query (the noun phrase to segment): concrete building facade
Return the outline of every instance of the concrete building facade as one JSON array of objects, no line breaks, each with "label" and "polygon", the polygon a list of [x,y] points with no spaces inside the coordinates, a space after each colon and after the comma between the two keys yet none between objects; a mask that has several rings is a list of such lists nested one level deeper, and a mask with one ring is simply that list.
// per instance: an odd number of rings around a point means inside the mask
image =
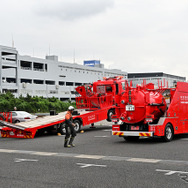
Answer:
[{"label": "concrete building facade", "polygon": [[0,92],[4,93],[8,91],[12,92],[16,96],[14,97],[19,97],[20,95],[25,96],[28,94],[32,96],[42,96],[46,98],[55,97],[61,100],[70,100],[75,99],[75,87],[87,83],[91,83],[105,77],[124,76],[122,77],[127,78],[127,72],[119,70],[113,69],[107,69],[99,67],[93,67],[81,65],[74,63],[59,62],[57,56],[48,56],[44,59],[28,56],[24,56],[19,54],[16,48],[8,47],[4,46],[0,46]]}]

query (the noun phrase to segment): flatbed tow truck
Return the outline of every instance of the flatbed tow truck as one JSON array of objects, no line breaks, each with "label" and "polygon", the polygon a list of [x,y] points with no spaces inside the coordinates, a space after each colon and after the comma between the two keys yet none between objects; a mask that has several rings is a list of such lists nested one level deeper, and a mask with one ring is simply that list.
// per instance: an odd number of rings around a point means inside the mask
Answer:
[{"label": "flatbed tow truck", "polygon": [[[90,125],[94,125],[94,123],[107,119],[109,121],[111,121],[111,117],[114,113],[115,108],[118,101],[119,100],[118,95],[124,92],[124,86],[125,80],[122,79],[122,77],[116,77],[114,78],[104,78],[104,80],[99,80],[91,85],[79,86],[75,90],[81,95],[76,98],[76,105],[78,109],[73,113],[73,120],[75,125],[75,129],[78,133],[80,131],[82,126]],[[18,138],[34,138],[37,132],[41,133],[47,130],[48,131],[55,130],[63,135],[65,132],[65,116],[66,112],[62,112],[57,115],[40,117],[34,120],[30,121],[22,122],[14,124],[3,120],[0,120],[1,133],[1,137]]]},{"label": "flatbed tow truck", "polygon": [[[1,127],[2,126],[6,126],[1,129],[1,137],[18,138],[34,138],[37,132],[44,132],[42,131],[47,130],[55,129],[58,131],[59,128],[62,132],[64,128],[64,123],[65,119],[64,119],[66,112],[62,112],[57,115],[40,117],[34,120],[30,121],[17,123],[15,124],[8,122],[0,120]],[[78,115],[74,115],[73,118],[77,128],[75,128],[80,130],[80,128],[81,124],[86,125],[94,123],[103,120],[105,113],[106,115],[106,111],[105,109],[101,109],[94,112],[94,111],[77,110]]]}]

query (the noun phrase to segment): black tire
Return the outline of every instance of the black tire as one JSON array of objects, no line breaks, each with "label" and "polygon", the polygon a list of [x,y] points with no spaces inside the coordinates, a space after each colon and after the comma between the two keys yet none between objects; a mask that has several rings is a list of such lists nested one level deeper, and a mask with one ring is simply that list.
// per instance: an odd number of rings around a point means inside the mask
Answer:
[{"label": "black tire", "polygon": [[75,126],[74,128],[76,132],[79,132],[81,128],[81,122],[80,121],[76,119],[77,120],[75,120],[72,122],[76,125]]},{"label": "black tire", "polygon": [[60,125],[59,131],[62,135],[66,134],[65,123],[66,122],[62,122]]},{"label": "black tire", "polygon": [[165,128],[165,133],[164,131],[165,134],[163,138],[163,139],[165,142],[169,142],[173,139],[174,133],[174,131],[172,125],[169,123],[168,123]]},{"label": "black tire", "polygon": [[0,115],[0,120],[5,121],[5,119],[3,115],[1,113]]},{"label": "black tire", "polygon": [[15,123],[19,123],[20,121],[19,120],[15,120],[14,124]]},{"label": "black tire", "polygon": [[139,136],[124,136],[124,138],[127,142],[132,141],[138,141],[139,140]]},{"label": "black tire", "polygon": [[112,121],[112,117],[110,116],[114,115],[114,109],[110,109],[108,112],[107,117],[107,121],[110,122]]}]

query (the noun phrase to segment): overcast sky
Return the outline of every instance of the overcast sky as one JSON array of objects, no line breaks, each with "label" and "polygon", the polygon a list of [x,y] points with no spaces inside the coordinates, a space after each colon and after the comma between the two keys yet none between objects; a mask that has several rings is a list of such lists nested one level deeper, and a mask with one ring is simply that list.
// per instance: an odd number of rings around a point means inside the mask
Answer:
[{"label": "overcast sky", "polygon": [[12,37],[15,45],[20,55],[29,55],[37,57],[44,58],[47,54],[59,56],[59,60],[72,63],[74,59],[74,54],[77,63],[82,64],[83,60],[100,59],[106,68],[115,68],[130,72],[151,72],[160,71],[171,74],[188,77],[188,0],[1,0],[0,11],[0,45],[8,46],[12,46]]}]

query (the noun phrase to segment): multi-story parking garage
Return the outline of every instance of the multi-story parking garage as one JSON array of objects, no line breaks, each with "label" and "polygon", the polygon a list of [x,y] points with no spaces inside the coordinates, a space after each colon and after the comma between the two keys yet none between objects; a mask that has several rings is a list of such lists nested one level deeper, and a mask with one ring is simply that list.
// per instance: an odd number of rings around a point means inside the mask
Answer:
[{"label": "multi-story parking garage", "polygon": [[93,67],[89,66],[80,65],[75,63],[67,63],[58,61],[58,56],[48,56],[44,59],[33,57],[20,55],[16,49],[11,47],[0,46],[0,91],[3,93],[9,91],[13,93],[17,97],[20,95],[25,96],[28,94],[32,96],[42,96],[46,98],[49,97],[53,97],[53,96],[62,100],[75,99],[75,87],[87,83],[91,83],[104,77],[122,76],[127,79],[127,72],[119,70],[113,69],[106,69],[98,65]]},{"label": "multi-story parking garage", "polygon": [[161,86],[161,85],[165,87],[174,87],[178,81],[184,82],[186,81],[186,77],[184,77],[168,74],[161,72],[151,72],[149,73],[128,73],[128,79],[130,83],[132,81],[133,88],[134,86],[135,88],[137,84],[142,84],[144,80],[145,83],[154,83],[156,87]]}]

